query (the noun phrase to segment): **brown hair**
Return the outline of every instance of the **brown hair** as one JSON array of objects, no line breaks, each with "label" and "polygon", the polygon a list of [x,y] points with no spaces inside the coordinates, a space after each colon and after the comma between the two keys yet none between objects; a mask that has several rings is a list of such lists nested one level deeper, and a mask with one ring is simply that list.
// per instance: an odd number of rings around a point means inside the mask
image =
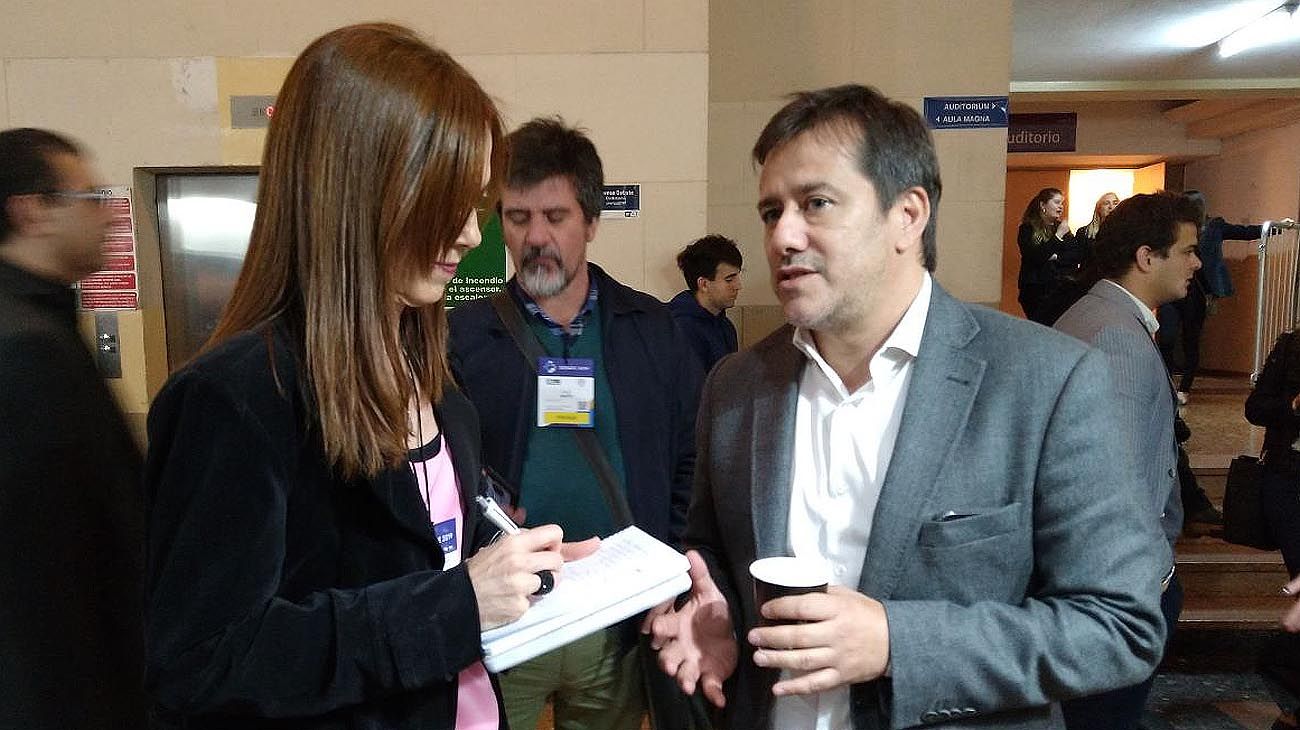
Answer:
[{"label": "brown hair", "polygon": [[603,204],[603,191],[604,179],[602,162],[593,143],[581,128],[571,127],[560,117],[545,118],[531,119],[510,134],[508,140],[509,153],[505,185],[512,190],[528,189],[554,176],[566,177],[572,183],[578,202],[588,223],[599,217]]},{"label": "brown hair", "polygon": [[0,130],[0,244],[11,236],[13,223],[8,216],[8,198],[25,195],[54,193],[60,183],[59,174],[55,167],[53,158],[58,155],[81,156],[82,152],[76,143],[68,138],[48,130],[32,128]]},{"label": "brown hair", "polygon": [[461,66],[407,29],[386,23],[341,27],[317,39],[297,58],[280,91],[265,145],[256,216],[243,269],[222,318],[206,348],[279,317],[293,334],[306,375],[303,394],[316,410],[326,454],[344,476],[373,475],[406,459],[407,405],[416,394],[438,401],[449,378],[445,349],[446,313],[442,302],[418,309],[398,306],[397,291],[411,271],[427,271],[450,250],[472,210],[483,202],[482,173],[490,141],[492,180],[498,180],[504,155],[501,119],[490,98]]},{"label": "brown hair", "polygon": [[767,122],[752,150],[753,159],[762,166],[770,154],[800,135],[809,132],[828,132],[840,136],[862,175],[874,185],[880,211],[888,210],[903,192],[913,187],[924,188],[930,203],[930,216],[922,236],[922,263],[927,270],[934,271],[937,263],[937,220],[942,188],[939,166],[932,136],[919,114],[907,105],[889,98],[873,87],[850,84],[791,94],[791,100]]},{"label": "brown hair", "polygon": [[1038,244],[1044,243],[1055,235],[1054,230],[1049,230],[1043,219],[1042,206],[1058,195],[1064,197],[1064,193],[1059,188],[1048,187],[1040,190],[1027,204],[1020,221],[1022,225],[1027,223],[1031,226],[1033,243]]},{"label": "brown hair", "polygon": [[1148,246],[1157,257],[1167,258],[1177,237],[1179,223],[1188,223],[1199,228],[1200,214],[1195,203],[1185,196],[1161,190],[1151,194],[1135,195],[1121,202],[1102,223],[1094,247],[1093,267],[1096,278],[1120,278],[1136,266],[1136,252],[1143,246]]},{"label": "brown hair", "polygon": [[743,257],[734,241],[720,234],[711,234],[695,240],[677,254],[676,263],[682,273],[688,288],[692,292],[698,291],[700,277],[712,280],[717,274],[718,265],[726,262],[740,270],[743,266]]}]

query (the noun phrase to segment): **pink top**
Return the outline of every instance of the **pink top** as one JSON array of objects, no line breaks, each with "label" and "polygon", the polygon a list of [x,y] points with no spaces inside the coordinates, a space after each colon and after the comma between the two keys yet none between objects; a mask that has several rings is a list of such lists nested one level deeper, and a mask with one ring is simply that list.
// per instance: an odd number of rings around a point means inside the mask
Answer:
[{"label": "pink top", "polygon": [[[411,453],[411,460],[422,498],[428,508],[433,532],[444,552],[444,569],[452,569],[462,560],[464,515],[461,504],[460,487],[454,471],[448,445],[440,435],[424,447]],[[459,673],[455,730],[498,730],[499,720],[497,700],[484,665],[477,661]]]}]

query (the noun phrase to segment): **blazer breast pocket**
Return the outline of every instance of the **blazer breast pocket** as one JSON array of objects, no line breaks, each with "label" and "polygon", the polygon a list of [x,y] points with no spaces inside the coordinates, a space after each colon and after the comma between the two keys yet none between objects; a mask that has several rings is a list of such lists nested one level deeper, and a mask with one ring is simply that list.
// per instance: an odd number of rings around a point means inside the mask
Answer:
[{"label": "blazer breast pocket", "polygon": [[1032,535],[1024,523],[1027,518],[1019,502],[1001,507],[968,509],[945,508],[942,514],[922,523],[918,539],[917,560],[907,569],[909,592],[920,598],[941,597],[964,605],[982,600],[1016,603],[1023,598],[1033,567]]},{"label": "blazer breast pocket", "polygon": [[922,523],[917,541],[922,548],[939,549],[967,546],[981,541],[1017,531],[1021,526],[1021,505],[1018,502],[994,508],[948,508],[944,513]]}]

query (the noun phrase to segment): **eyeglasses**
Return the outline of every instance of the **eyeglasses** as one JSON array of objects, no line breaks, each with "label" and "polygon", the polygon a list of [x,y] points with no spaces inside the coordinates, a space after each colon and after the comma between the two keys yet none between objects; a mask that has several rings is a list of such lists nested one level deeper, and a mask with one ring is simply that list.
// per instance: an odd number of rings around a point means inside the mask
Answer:
[{"label": "eyeglasses", "polygon": [[53,191],[45,193],[46,195],[63,199],[93,201],[102,206],[108,205],[108,201],[112,199],[113,195],[106,191]]}]

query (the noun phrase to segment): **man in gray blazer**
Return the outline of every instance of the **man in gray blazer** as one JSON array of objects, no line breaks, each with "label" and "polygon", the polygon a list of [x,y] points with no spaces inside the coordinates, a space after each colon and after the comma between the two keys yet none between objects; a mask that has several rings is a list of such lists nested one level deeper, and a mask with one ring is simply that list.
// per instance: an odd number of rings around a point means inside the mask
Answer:
[{"label": "man in gray blazer", "polygon": [[[1103,224],[1094,246],[1094,262],[1101,279],[1055,322],[1054,328],[1074,336],[1100,350],[1109,362],[1114,389],[1110,399],[1121,407],[1124,456],[1141,476],[1136,493],[1145,512],[1159,518],[1170,549],[1181,531],[1183,514],[1177,471],[1178,449],[1175,433],[1176,395],[1154,337],[1159,324],[1153,311],[1161,305],[1183,298],[1200,263],[1197,252],[1199,214],[1195,204],[1184,196],[1163,192],[1134,196],[1120,203]],[[1154,677],[1110,692],[1065,703],[1063,707],[1066,726],[1074,730],[1097,728],[1137,728]],[[1160,604],[1167,624],[1167,639],[1171,635],[1182,605],[1182,591],[1169,561]]]},{"label": "man in gray blazer", "polygon": [[[1169,554],[1150,511],[1135,509],[1138,477],[1120,460],[1119,417],[1105,398],[1109,378],[1102,354],[1045,328],[956,301],[932,280],[940,180],[931,136],[914,110],[860,85],[797,94],[767,125],[754,148],[761,171],[759,211],[774,288],[790,323],[754,347],[720,361],[706,385],[697,426],[698,461],[687,530],[693,585],[689,600],[649,621],[662,666],[688,693],[698,688],[723,711],[723,726],[734,728],[1054,727],[1053,705],[1060,700],[1132,683],[1152,672],[1164,635],[1157,601]],[[790,555],[823,560],[833,577],[828,592],[781,598],[756,607],[748,567],[756,557]],[[780,624],[757,628],[759,612]]]}]

